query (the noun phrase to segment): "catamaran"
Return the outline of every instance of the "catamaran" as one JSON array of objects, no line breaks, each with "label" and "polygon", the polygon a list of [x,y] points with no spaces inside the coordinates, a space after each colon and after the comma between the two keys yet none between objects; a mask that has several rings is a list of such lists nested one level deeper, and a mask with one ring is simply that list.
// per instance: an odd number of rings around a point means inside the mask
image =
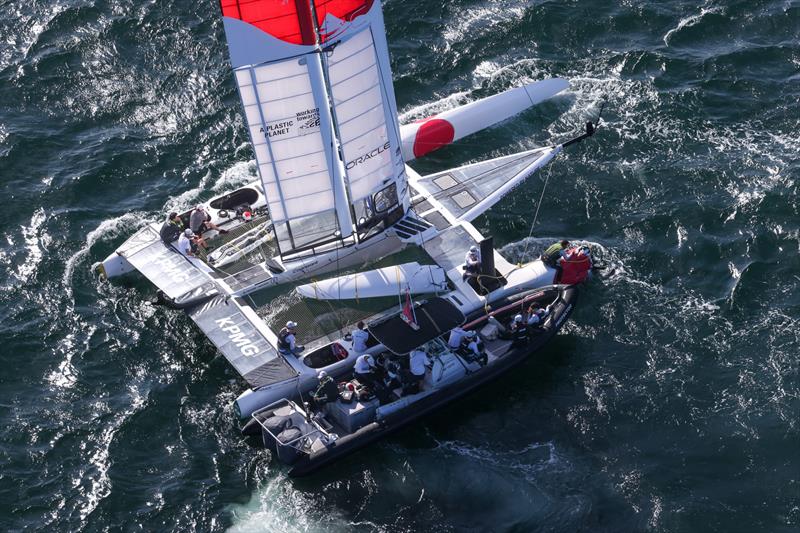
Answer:
[{"label": "catamaran", "polygon": [[[278,399],[311,390],[321,368],[334,375],[347,373],[358,354],[346,344],[347,326],[357,319],[382,320],[397,304],[386,302],[399,294],[439,294],[466,315],[516,294],[552,284],[557,270],[538,260],[521,265],[508,262],[471,223],[554,158],[564,148],[594,134],[594,125],[588,122],[586,132],[569,141],[421,176],[407,163],[557,95],[570,85],[557,77],[527,84],[404,126],[399,124],[380,2],[369,0],[220,0],[233,72],[255,155],[258,180],[202,204],[215,227],[202,235],[214,248],[190,257],[179,252],[175,240],[163,238],[159,223],[144,226],[97,267],[107,279],[138,270],[158,288],[163,302],[185,311],[251,386],[234,404],[241,418]],[[307,312],[305,355],[279,354],[274,313],[268,304],[302,281],[295,295],[337,307],[333,313]],[[464,253],[473,246],[481,248],[481,273],[476,276],[464,276]],[[415,259],[365,271],[358,269],[407,250]],[[178,214],[186,225],[191,211]]]}]

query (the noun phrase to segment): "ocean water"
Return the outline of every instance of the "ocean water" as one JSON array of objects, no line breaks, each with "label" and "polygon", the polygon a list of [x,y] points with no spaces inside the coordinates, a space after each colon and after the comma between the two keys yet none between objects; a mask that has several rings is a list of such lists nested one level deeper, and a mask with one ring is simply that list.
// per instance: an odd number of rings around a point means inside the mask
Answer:
[{"label": "ocean water", "polygon": [[533,233],[534,246],[562,236],[600,242],[613,269],[587,286],[571,322],[538,359],[465,399],[309,479],[291,480],[265,451],[247,446],[239,436],[230,404],[245,385],[185,315],[149,304],[155,290],[140,279],[102,284],[90,269],[144,223],[248,181],[256,172],[229,66],[217,3],[213,0],[0,0],[0,243],[0,530],[101,531],[771,531],[800,529],[800,193],[800,3],[796,0],[665,1],[389,0],[384,7],[400,117],[408,121],[548,75],[570,78],[570,92],[413,164],[423,173],[566,139],[607,102],[599,134],[565,154],[475,224],[515,259],[524,253],[535,206],[547,178],[545,200]]}]

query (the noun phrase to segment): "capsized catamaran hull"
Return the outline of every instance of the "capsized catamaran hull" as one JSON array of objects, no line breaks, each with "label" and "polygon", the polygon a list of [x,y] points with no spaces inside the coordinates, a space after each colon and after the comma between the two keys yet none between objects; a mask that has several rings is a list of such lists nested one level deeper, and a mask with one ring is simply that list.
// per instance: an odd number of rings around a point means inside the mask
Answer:
[{"label": "capsized catamaran hull", "polygon": [[[360,266],[410,246],[420,246],[445,274],[454,302],[467,312],[535,284],[551,284],[553,272],[539,262],[516,267],[492,250],[495,267],[499,286],[472,288],[462,278],[461,265],[466,249],[485,240],[470,222],[554,158],[563,145],[550,146],[422,177],[405,164],[404,154],[409,160],[505,119],[567,88],[564,79],[546,80],[510,90],[404,127],[399,126],[380,2],[369,0],[301,0],[284,3],[270,0],[220,0],[233,71],[255,157],[258,181],[228,194],[234,204],[251,195],[242,190],[252,188],[257,196],[242,203],[268,213],[272,239],[241,238],[241,249],[207,233],[220,256],[231,257],[232,262],[212,264],[178,254],[174,244],[161,242],[158,224],[149,225],[131,238],[103,263],[107,276],[138,269],[162,291],[168,303],[183,308],[253,388],[235,403],[243,416],[276,395],[308,390],[316,381],[316,369],[295,358],[278,354],[276,335],[241,297],[271,287]],[[228,210],[217,197],[206,205],[215,225],[231,224]],[[348,351],[342,360],[330,363],[331,370],[352,365],[355,354]]]},{"label": "capsized catamaran hull", "polygon": [[417,261],[338,277],[330,279],[316,281],[296,287],[295,291],[303,297],[321,300],[335,300],[384,297],[402,295],[406,290],[412,294],[423,294],[447,291],[446,275],[443,269],[436,265],[420,265]]}]

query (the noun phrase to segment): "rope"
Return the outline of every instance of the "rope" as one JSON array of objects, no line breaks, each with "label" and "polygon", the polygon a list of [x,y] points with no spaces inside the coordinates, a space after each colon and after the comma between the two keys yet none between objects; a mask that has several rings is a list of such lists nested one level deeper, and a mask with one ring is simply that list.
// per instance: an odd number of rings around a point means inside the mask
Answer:
[{"label": "rope", "polygon": [[[526,242],[525,248],[521,257],[521,261],[526,257],[528,249],[534,228],[537,221],[539,212],[552,171],[552,165],[550,165],[547,172],[545,181],[536,209],[535,213]],[[522,262],[520,262],[518,266],[522,266]]]}]

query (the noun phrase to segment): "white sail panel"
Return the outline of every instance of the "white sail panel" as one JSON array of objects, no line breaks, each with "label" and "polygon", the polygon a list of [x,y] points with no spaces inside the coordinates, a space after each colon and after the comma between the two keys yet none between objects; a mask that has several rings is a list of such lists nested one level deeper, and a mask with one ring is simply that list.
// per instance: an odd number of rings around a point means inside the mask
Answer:
[{"label": "white sail panel", "polygon": [[344,160],[351,201],[355,202],[372,194],[380,187],[395,177],[393,156],[395,152],[386,123],[385,93],[383,89],[371,29],[367,27],[345,41],[337,45],[327,59],[332,99]]},{"label": "white sail panel", "polygon": [[328,162],[329,158],[320,128],[319,108],[316,104],[306,58],[285,60],[236,70],[236,79],[239,87],[260,173],[272,219],[275,223],[334,210],[334,195]]}]

